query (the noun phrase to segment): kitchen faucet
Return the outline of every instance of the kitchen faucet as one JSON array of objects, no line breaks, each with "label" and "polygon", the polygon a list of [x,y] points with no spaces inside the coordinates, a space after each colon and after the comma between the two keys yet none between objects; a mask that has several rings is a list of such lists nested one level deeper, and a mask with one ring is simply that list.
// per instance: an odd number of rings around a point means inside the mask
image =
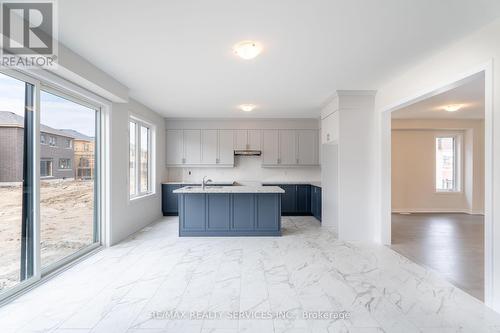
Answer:
[{"label": "kitchen faucet", "polygon": [[202,182],[201,187],[202,185],[202,190],[206,189],[205,188],[205,186],[208,182],[212,182],[212,180],[210,179],[204,180],[208,177],[206,176],[204,176]]}]

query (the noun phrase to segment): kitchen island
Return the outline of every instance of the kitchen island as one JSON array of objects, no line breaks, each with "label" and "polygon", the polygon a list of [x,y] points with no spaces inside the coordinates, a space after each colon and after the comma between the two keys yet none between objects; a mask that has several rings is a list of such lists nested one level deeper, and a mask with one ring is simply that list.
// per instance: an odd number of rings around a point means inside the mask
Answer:
[{"label": "kitchen island", "polygon": [[199,186],[186,186],[172,192],[179,195],[179,237],[193,236],[281,236],[281,195],[285,191],[278,186],[207,186],[203,188]]}]

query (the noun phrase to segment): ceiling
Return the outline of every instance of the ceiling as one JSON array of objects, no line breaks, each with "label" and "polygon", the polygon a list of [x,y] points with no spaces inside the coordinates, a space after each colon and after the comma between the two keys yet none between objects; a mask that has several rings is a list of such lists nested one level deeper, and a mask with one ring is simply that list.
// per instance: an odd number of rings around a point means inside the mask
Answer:
[{"label": "ceiling", "polygon": [[[167,117],[316,117],[322,104],[336,89],[377,89],[382,82],[432,53],[500,16],[500,1],[492,0],[257,0],[250,1],[232,0],[192,1],[126,0],[59,0],[59,35],[61,42],[130,88],[132,97]],[[245,39],[259,40],[265,48],[261,56],[249,61],[240,60],[232,52],[232,44]],[[238,104],[256,103],[259,107],[249,114],[237,109]]]},{"label": "ceiling", "polygon": [[[484,119],[485,111],[485,85],[484,74],[474,76],[474,79],[467,82],[457,87],[419,102],[413,104],[392,113],[391,115],[393,119]],[[462,108],[455,112],[448,112],[442,108],[452,104],[461,104]]]}]

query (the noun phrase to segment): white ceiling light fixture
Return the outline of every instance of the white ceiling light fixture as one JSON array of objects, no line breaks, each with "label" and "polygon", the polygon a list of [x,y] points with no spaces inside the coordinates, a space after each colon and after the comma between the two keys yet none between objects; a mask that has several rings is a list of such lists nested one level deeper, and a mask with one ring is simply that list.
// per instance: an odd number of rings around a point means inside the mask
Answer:
[{"label": "white ceiling light fixture", "polygon": [[253,111],[256,107],[256,105],[252,104],[243,104],[239,106],[239,110],[240,109],[245,112],[249,112]]},{"label": "white ceiling light fixture", "polygon": [[457,111],[463,107],[463,105],[461,104],[451,104],[446,106],[445,105],[444,110],[449,112],[453,112]]},{"label": "white ceiling light fixture", "polygon": [[248,60],[252,59],[258,56],[262,51],[262,46],[259,42],[250,40],[247,40],[239,42],[233,46],[233,49],[234,53],[243,59]]}]

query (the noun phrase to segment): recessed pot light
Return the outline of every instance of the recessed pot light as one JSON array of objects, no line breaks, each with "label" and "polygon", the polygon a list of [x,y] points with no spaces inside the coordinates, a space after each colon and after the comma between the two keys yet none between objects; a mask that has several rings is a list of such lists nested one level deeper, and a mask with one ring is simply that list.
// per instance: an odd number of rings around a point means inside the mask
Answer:
[{"label": "recessed pot light", "polygon": [[246,40],[238,43],[233,46],[233,49],[234,53],[243,59],[247,60],[252,59],[259,55],[262,51],[262,45],[258,42],[256,41]]},{"label": "recessed pot light", "polygon": [[243,104],[239,106],[240,109],[245,112],[249,112],[253,111],[256,107],[256,105],[252,104]]},{"label": "recessed pot light", "polygon": [[444,110],[449,112],[453,112],[457,111],[462,108],[462,105],[460,104],[450,104],[452,105],[448,105],[444,107]]}]

